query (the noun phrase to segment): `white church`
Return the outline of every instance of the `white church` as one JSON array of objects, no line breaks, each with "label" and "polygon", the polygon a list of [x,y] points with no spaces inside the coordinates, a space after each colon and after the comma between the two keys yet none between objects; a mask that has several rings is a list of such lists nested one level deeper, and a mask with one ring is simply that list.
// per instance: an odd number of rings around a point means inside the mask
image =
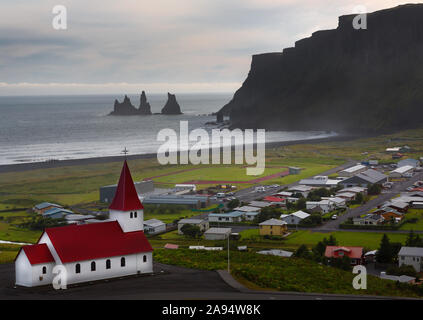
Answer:
[{"label": "white church", "polygon": [[62,265],[66,270],[68,284],[78,283],[131,275],[145,273],[153,273],[152,247],[145,236],[143,230],[143,206],[139,199],[126,161],[125,160],[114,199],[109,208],[110,219],[105,222],[91,224],[73,225],[45,229],[37,244],[23,246],[15,259],[16,285],[28,287],[51,285],[54,277],[53,268],[57,265]]}]

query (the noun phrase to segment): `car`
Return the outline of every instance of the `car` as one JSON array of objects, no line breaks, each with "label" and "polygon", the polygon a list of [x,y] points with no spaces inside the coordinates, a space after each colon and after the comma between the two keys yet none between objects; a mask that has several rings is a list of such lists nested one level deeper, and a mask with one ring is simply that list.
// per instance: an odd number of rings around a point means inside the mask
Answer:
[{"label": "car", "polygon": [[333,215],[332,215],[331,219],[333,220],[337,220],[338,216],[335,214]]},{"label": "car", "polygon": [[413,187],[409,187],[405,189],[408,191],[411,191],[415,188]]}]

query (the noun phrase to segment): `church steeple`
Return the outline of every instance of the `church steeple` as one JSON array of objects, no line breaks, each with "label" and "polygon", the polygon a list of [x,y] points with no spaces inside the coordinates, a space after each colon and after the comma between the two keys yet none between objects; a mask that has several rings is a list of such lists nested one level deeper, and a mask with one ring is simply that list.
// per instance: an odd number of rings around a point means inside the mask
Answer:
[{"label": "church steeple", "polygon": [[143,231],[143,206],[138,197],[138,195],[126,160],[125,160],[114,198],[109,208],[109,215],[111,220],[117,220],[122,228],[123,232]]},{"label": "church steeple", "polygon": [[122,211],[141,210],[144,208],[140,201],[136,190],[134,184],[128,165],[126,160],[125,160],[121,173],[119,181],[113,201],[109,207],[109,209]]}]

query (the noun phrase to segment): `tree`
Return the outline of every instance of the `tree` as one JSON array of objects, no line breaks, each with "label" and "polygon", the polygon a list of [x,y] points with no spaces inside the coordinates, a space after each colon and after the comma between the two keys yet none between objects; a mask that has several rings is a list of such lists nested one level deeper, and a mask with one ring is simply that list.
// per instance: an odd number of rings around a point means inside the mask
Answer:
[{"label": "tree", "polygon": [[362,204],[364,201],[364,197],[362,193],[358,193],[356,196],[355,201],[356,204]]},{"label": "tree", "polygon": [[410,247],[423,247],[423,242],[419,235],[417,234],[416,234],[411,230],[407,237],[405,244],[405,246]]},{"label": "tree", "polygon": [[306,245],[303,244],[294,252],[293,257],[307,259],[311,259],[312,256],[309,250]]},{"label": "tree", "polygon": [[380,263],[393,263],[394,259],[395,259],[394,252],[394,248],[390,242],[389,237],[385,234],[384,234],[381,240],[381,242],[379,248],[376,253],[376,261]]},{"label": "tree", "polygon": [[302,210],[306,209],[306,199],[304,198],[300,198],[296,203],[296,209],[298,210]]},{"label": "tree", "polygon": [[201,229],[197,226],[190,224],[184,224],[181,228],[181,232],[185,235],[192,238],[199,238],[202,234]]},{"label": "tree", "polygon": [[368,194],[371,195],[378,195],[380,194],[382,190],[382,186],[379,184],[369,184],[368,187]]},{"label": "tree", "polygon": [[235,209],[233,208],[239,207],[240,203],[240,200],[238,199],[234,199],[232,200],[227,203],[227,207],[230,209]]}]

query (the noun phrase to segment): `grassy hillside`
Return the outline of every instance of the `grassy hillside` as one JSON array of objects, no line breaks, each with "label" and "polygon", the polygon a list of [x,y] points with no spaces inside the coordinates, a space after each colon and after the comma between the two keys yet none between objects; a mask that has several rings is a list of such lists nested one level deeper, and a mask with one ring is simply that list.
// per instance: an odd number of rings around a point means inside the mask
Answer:
[{"label": "grassy hillside", "polygon": [[[255,286],[264,289],[271,289],[281,291],[287,291],[319,293],[373,295],[418,297],[409,285],[400,289],[394,282],[387,280],[382,280],[376,277],[368,276],[367,290],[355,290],[351,284],[355,275],[350,272],[322,265],[308,260],[261,255],[254,253],[231,252],[231,273],[243,283],[251,283]],[[155,261],[167,264],[183,266],[183,267],[206,270],[218,270],[227,268],[227,251],[218,252],[198,251],[184,249],[174,250],[159,249],[154,251]]]}]

